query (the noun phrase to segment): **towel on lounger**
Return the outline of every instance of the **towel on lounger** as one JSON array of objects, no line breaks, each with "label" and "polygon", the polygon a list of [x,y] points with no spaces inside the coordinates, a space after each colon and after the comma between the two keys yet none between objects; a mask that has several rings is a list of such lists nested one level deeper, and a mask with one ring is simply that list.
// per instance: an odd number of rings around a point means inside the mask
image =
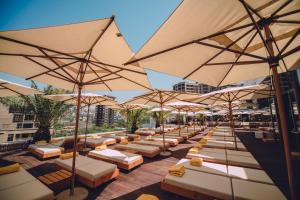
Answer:
[{"label": "towel on lounger", "polygon": [[207,141],[207,139],[203,138],[198,142],[201,144],[205,144]]},{"label": "towel on lounger", "polygon": [[159,200],[156,196],[147,194],[143,194],[139,196],[136,200]]},{"label": "towel on lounger", "polygon": [[190,160],[190,164],[194,166],[198,166],[198,167],[202,166],[203,160],[202,158],[193,158]]},{"label": "towel on lounger", "polygon": [[189,151],[189,153],[199,153],[200,152],[199,148],[191,148]]},{"label": "towel on lounger", "polygon": [[185,169],[184,166],[179,164],[180,165],[175,165],[171,167],[168,171],[170,175],[181,177],[185,173]]},{"label": "towel on lounger", "polygon": [[101,145],[99,146],[98,146],[94,149],[97,150],[105,150],[107,147],[107,145]]},{"label": "towel on lounger", "polygon": [[128,140],[126,139],[122,141],[121,140],[120,144],[127,145],[128,144]]},{"label": "towel on lounger", "polygon": [[[73,152],[71,152],[67,153],[61,154],[59,158],[62,160],[68,159],[73,157]],[[80,153],[76,152],[76,156],[80,155],[78,154]]]},{"label": "towel on lounger", "polygon": [[202,144],[198,143],[197,142],[194,146],[194,148],[202,149]]}]

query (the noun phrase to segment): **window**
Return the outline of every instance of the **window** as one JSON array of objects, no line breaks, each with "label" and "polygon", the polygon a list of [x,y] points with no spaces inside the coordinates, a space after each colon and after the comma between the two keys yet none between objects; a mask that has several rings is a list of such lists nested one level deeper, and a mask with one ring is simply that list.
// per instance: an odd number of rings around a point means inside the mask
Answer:
[{"label": "window", "polygon": [[8,142],[9,142],[13,141],[14,137],[14,134],[8,134],[7,141]]},{"label": "window", "polygon": [[23,128],[33,128],[33,123],[24,123],[23,126]]},{"label": "window", "polygon": [[34,115],[32,114],[26,114],[24,120],[33,121],[34,119]]},{"label": "window", "polygon": [[23,124],[22,123],[17,123],[17,129],[23,128],[22,127]]},{"label": "window", "polygon": [[23,120],[23,114],[14,114],[13,118],[13,122],[22,122]]}]

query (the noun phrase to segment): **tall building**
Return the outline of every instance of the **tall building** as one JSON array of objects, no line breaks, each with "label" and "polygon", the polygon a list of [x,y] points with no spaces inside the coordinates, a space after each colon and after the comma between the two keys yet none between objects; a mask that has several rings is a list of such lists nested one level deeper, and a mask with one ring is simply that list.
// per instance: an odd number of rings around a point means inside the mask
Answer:
[{"label": "tall building", "polygon": [[173,90],[176,91],[185,92],[196,93],[205,94],[203,93],[208,93],[215,90],[217,88],[205,84],[197,83],[179,82],[173,86]]},{"label": "tall building", "polygon": [[29,108],[25,107],[7,107],[7,106],[0,103],[0,143],[8,142],[21,141],[25,141],[31,139],[33,135],[36,131],[39,125],[39,123],[36,119],[35,115],[33,113]]},{"label": "tall building", "polygon": [[[106,107],[108,106],[101,105],[97,105],[95,108],[95,120],[96,126],[101,126],[105,124],[109,125],[109,126],[113,125],[116,117],[115,111],[113,109]],[[113,99],[115,99],[115,97],[110,96],[106,96]]]}]

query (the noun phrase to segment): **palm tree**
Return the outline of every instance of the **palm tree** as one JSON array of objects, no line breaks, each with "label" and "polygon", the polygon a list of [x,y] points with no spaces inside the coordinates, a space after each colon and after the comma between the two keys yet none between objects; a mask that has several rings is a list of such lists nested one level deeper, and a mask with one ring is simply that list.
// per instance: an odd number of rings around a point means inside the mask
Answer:
[{"label": "palm tree", "polygon": [[[38,129],[34,135],[33,140],[36,141],[41,140],[45,140],[49,142],[51,138],[50,129],[69,109],[70,105],[66,105],[62,102],[58,102],[50,100],[45,98],[41,95],[34,95],[32,96],[8,97],[2,98],[0,99],[1,103],[8,106],[24,108],[25,107],[32,111],[36,115],[36,119],[39,123]],[[48,86],[43,89],[44,95],[65,93],[68,91],[53,88],[52,86]],[[37,85],[32,80],[32,88],[38,89]]]},{"label": "palm tree", "polygon": [[128,119],[126,119],[127,121],[126,123],[128,124],[130,132],[133,133],[138,129],[140,125],[146,121],[149,117],[149,115],[147,113],[147,109],[135,109],[133,110],[123,110],[119,111]]}]

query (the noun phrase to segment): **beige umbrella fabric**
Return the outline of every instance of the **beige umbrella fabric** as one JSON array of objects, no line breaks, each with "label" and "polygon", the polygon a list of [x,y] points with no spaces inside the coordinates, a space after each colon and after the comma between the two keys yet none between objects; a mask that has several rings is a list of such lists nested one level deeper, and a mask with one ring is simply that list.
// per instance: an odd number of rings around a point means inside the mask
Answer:
[{"label": "beige umbrella fabric", "polygon": [[[70,192],[70,196],[74,196],[76,152],[76,145],[78,129],[81,95],[82,90],[141,90],[150,89],[150,85],[143,69],[135,66],[123,66],[122,64],[133,54],[127,43],[120,32],[113,17],[86,22],[58,26],[21,30],[0,32],[0,71],[6,72],[12,74],[45,83],[61,88],[78,92],[77,101],[76,120],[72,167],[72,176]],[[65,193],[62,193],[60,198],[64,198]]]},{"label": "beige umbrella fabric", "polygon": [[[152,106],[156,106],[159,105],[161,110],[163,110],[163,106],[168,103],[184,100],[182,99],[189,99],[199,97],[199,94],[193,93],[185,93],[168,90],[162,90],[156,89],[154,90],[146,93],[135,97],[127,102],[127,103],[140,104]],[[163,135],[163,142],[164,146],[163,151],[161,155],[170,155],[168,154],[170,153],[165,151],[165,144],[164,129],[163,116],[163,112],[161,112],[162,131]]]},{"label": "beige umbrella fabric", "polygon": [[1,79],[0,80],[0,97],[15,96],[37,94],[43,94],[43,93],[33,88],[28,87],[15,83]]}]

